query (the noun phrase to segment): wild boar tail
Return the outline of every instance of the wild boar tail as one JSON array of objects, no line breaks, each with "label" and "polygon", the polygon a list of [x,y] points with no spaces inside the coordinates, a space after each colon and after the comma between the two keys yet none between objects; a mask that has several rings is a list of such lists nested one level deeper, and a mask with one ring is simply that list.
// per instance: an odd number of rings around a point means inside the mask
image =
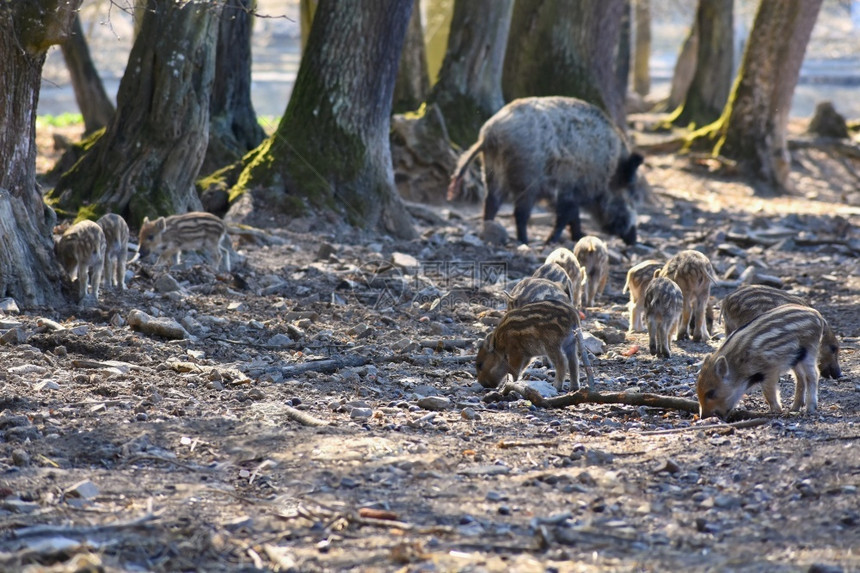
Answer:
[{"label": "wild boar tail", "polygon": [[483,139],[479,139],[465,152],[460,156],[448,187],[447,196],[447,200],[451,201],[459,199],[462,193],[462,186],[463,176],[468,166],[478,153],[482,151],[483,147]]}]

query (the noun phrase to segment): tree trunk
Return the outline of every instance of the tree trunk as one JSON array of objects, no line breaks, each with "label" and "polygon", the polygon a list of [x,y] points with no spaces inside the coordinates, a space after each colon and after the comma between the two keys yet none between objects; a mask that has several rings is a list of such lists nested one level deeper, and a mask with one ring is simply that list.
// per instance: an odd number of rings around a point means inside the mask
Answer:
[{"label": "tree trunk", "polygon": [[503,92],[507,100],[523,97],[559,95],[578,97],[605,110],[620,126],[624,126],[624,108],[625,94],[618,84],[616,64],[625,0],[609,0],[582,2],[575,0],[518,0],[514,7],[503,72]]},{"label": "tree trunk", "polygon": [[193,184],[203,160],[209,136],[209,105],[214,76],[216,46],[221,3],[177,3],[172,0],[149,0],[139,34],[132,48],[126,70],[119,87],[117,112],[107,130],[72,169],[63,175],[49,197],[58,208],[84,218],[96,218],[109,211],[123,215],[132,227],[137,226],[143,218],[201,209],[201,205]]},{"label": "tree trunk", "polygon": [[200,172],[206,174],[238,161],[249,151],[258,146],[266,136],[258,122],[251,99],[251,39],[252,15],[257,0],[226,0],[218,26],[218,38],[215,59],[215,72],[209,107],[210,121],[208,146]]},{"label": "tree trunk", "polygon": [[364,227],[380,227],[400,237],[415,237],[415,230],[394,185],[389,138],[390,115],[395,77],[413,2],[409,0],[355,0],[348,2],[320,0],[289,103],[277,130],[248,157],[245,168],[231,194],[233,198],[252,188],[261,187],[283,193],[282,208],[290,214],[301,215],[309,206],[338,210],[352,224]]},{"label": "tree trunk", "polygon": [[464,149],[477,140],[479,128],[505,104],[502,92],[502,72],[514,0],[457,0],[454,6],[447,51],[437,82],[428,100],[437,104],[442,112],[450,138]]},{"label": "tree trunk", "polygon": [[683,103],[676,111],[670,119],[673,124],[685,126],[691,124],[700,126],[713,122],[719,118],[727,100],[731,88],[733,61],[734,31],[733,0],[700,0],[697,11],[696,22],[699,37],[695,72]]},{"label": "tree trunk", "polygon": [[437,82],[442,63],[447,52],[448,40],[453,14],[453,7],[455,0],[425,0],[426,15],[425,28],[425,40],[428,65],[428,70],[431,86]]},{"label": "tree trunk", "polygon": [[415,110],[426,100],[429,89],[429,79],[424,40],[424,32],[421,19],[420,0],[414,0],[412,12],[401,57],[394,90],[394,95],[392,108],[394,113],[402,113]]},{"label": "tree trunk", "polygon": [[694,17],[694,21],[683,43],[674,68],[666,110],[675,110],[684,102],[686,95],[695,73],[698,54],[699,39],[698,20]]},{"label": "tree trunk", "polygon": [[752,174],[756,179],[777,190],[787,188],[790,160],[786,143],[786,131],[791,102],[806,48],[823,0],[786,0],[782,2],[761,2],[741,65],[738,78],[721,117],[718,121],[693,134],[692,140],[717,140],[712,152],[737,160],[741,169]]},{"label": "tree trunk", "polygon": [[618,45],[616,51],[615,65],[616,87],[621,96],[622,110],[622,122],[626,112],[626,96],[629,85],[631,62],[631,58],[632,8],[630,0],[623,0],[623,6],[619,31]]},{"label": "tree trunk", "polygon": [[634,91],[641,96],[647,96],[650,91],[650,71],[649,66],[651,47],[651,21],[650,0],[635,0],[635,42],[633,72],[633,83]]},{"label": "tree trunk", "polygon": [[317,8],[318,0],[300,0],[300,22],[301,44],[302,53],[304,53],[316,9]]},{"label": "tree trunk", "polygon": [[56,219],[53,211],[45,206],[36,183],[36,152],[35,123],[42,69],[48,48],[67,39],[81,0],[35,0],[27,2],[0,3],[0,75],[4,80],[4,109],[0,127],[0,217],[0,296],[14,298],[22,308],[53,304],[60,300],[60,270],[53,253],[52,229]]},{"label": "tree trunk", "polygon": [[90,55],[89,49],[81,25],[79,16],[75,16],[72,32],[68,40],[61,44],[62,53],[69,72],[77,103],[83,117],[85,128],[85,136],[107,126],[112,118],[115,111],[114,105],[108,96]]}]

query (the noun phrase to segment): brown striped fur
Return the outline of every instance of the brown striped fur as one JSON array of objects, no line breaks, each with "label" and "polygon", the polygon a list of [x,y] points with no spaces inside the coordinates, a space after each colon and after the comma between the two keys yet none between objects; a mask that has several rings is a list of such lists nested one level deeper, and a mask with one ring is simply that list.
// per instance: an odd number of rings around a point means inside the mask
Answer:
[{"label": "brown striped fur", "polygon": [[[730,294],[723,300],[721,313],[724,323],[726,335],[730,335],[735,330],[765,312],[783,304],[795,304],[809,306],[803,299],[775,288],[762,285],[748,285],[742,287]],[[826,319],[820,349],[818,367],[820,375],[827,378],[838,379],[842,375],[838,357],[840,346],[837,337]]]},{"label": "brown striped fur", "polygon": [[791,410],[795,411],[804,406],[809,414],[817,409],[819,376],[816,365],[825,321],[818,312],[806,306],[789,304],[780,306],[766,312],[732,333],[717,350],[705,358],[697,380],[696,388],[700,406],[700,417],[705,418],[714,415],[724,417],[737,403],[752,385],[760,383],[767,403],[772,413],[782,413],[778,384],[780,375],[792,369],[795,380],[795,394]]},{"label": "brown striped fur", "polygon": [[200,250],[204,251],[214,263],[216,269],[220,267],[220,263],[224,259],[227,272],[231,270],[230,259],[229,239],[225,223],[219,218],[207,212],[190,212],[185,214],[159,218],[153,221],[145,218],[139,233],[139,248],[141,258],[148,256],[150,252],[158,255],[158,265],[173,259],[173,264],[178,264],[180,252]]},{"label": "brown striped fur", "polygon": [[579,307],[581,303],[582,291],[585,278],[585,273],[572,251],[564,247],[560,247],[552,251],[545,259],[545,264],[549,264],[554,263],[558,265],[567,273],[572,285],[573,306]]},{"label": "brown striped fur", "polygon": [[663,277],[655,277],[648,285],[644,294],[644,309],[648,327],[650,353],[661,358],[667,358],[671,357],[670,344],[670,339],[676,332],[680,323],[683,305],[683,294],[679,286],[670,279]]},{"label": "brown striped fur", "polygon": [[672,279],[682,290],[684,297],[684,304],[680,327],[678,331],[677,340],[687,339],[691,318],[694,322],[693,331],[693,341],[707,341],[710,337],[707,327],[706,318],[706,309],[710,295],[710,285],[717,280],[714,274],[713,268],[707,256],[695,250],[683,250],[674,256],[666,263],[661,271],[660,276]]},{"label": "brown striped fur", "polygon": [[105,236],[100,226],[94,222],[88,220],[84,220],[73,225],[66,230],[55,245],[55,252],[58,259],[71,281],[77,281],[78,287],[78,301],[83,300],[90,291],[96,300],[98,300],[106,247]]},{"label": "brown striped fur", "polygon": [[484,387],[497,388],[508,373],[517,380],[532,359],[538,356],[548,356],[556,372],[555,387],[561,390],[568,371],[570,370],[571,390],[577,390],[579,377],[578,344],[575,332],[579,325],[578,310],[566,302],[546,300],[529,304],[508,312],[493,332],[484,340],[477,354],[476,366],[478,382]]},{"label": "brown striped fur", "polygon": [[97,222],[104,232],[106,243],[106,249],[104,259],[103,279],[106,286],[122,290],[126,289],[125,279],[129,233],[128,225],[120,215],[111,213],[101,217]]},{"label": "brown striped fur", "polygon": [[598,237],[590,235],[580,238],[573,250],[574,255],[579,262],[585,273],[583,298],[582,305],[587,308],[594,305],[596,297],[604,292],[609,273],[609,261],[607,245]]},{"label": "brown striped fur", "polygon": [[508,310],[519,308],[527,304],[547,300],[552,300],[564,302],[570,304],[570,294],[563,291],[558,283],[543,278],[527,277],[517,283],[508,296]]},{"label": "brown striped fur", "polygon": [[653,260],[646,260],[634,266],[628,271],[626,280],[622,293],[630,291],[630,301],[628,305],[630,316],[629,333],[646,331],[644,320],[644,299],[645,291],[657,271],[663,267],[663,263]]}]

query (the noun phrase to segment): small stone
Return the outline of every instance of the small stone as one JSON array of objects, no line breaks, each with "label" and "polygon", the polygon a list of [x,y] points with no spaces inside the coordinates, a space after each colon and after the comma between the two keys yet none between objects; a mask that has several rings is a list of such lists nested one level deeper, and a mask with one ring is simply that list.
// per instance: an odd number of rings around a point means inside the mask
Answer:
[{"label": "small stone", "polygon": [[350,412],[350,417],[354,419],[367,419],[373,417],[373,410],[370,408],[352,408]]},{"label": "small stone", "polygon": [[19,467],[28,466],[30,463],[30,456],[27,451],[20,448],[15,448],[12,452],[11,458],[14,465]]},{"label": "small stone", "polygon": [[441,411],[449,409],[452,405],[451,399],[440,396],[428,396],[418,400],[417,402],[418,406],[425,410],[434,411]]},{"label": "small stone", "polygon": [[322,261],[326,261],[336,253],[336,248],[332,245],[330,243],[324,242],[319,247],[316,255],[316,259]]},{"label": "small stone", "polygon": [[671,459],[667,459],[654,473],[667,472],[673,474],[680,472],[681,468],[675,461]]},{"label": "small stone", "polygon": [[418,268],[420,265],[419,261],[413,256],[405,253],[397,252],[392,253],[392,263],[396,266],[405,268],[410,269]]},{"label": "small stone", "polygon": [[163,293],[167,293],[177,291],[181,288],[177,280],[168,273],[162,275],[157,278],[153,285],[156,292]]},{"label": "small stone", "polygon": [[583,330],[583,339],[584,345],[587,350],[593,354],[598,355],[603,354],[605,347],[604,342],[589,332]]},{"label": "small stone", "polygon": [[141,422],[145,422],[148,420],[148,416],[145,412],[141,412],[136,414],[135,419],[136,421]]},{"label": "small stone", "polygon": [[470,408],[464,408],[461,412],[461,417],[466,420],[473,420],[480,419],[479,415],[474,409]]},{"label": "small stone", "polygon": [[7,314],[17,314],[21,312],[16,302],[13,298],[4,298],[0,300],[0,312]]},{"label": "small stone", "polygon": [[509,236],[504,226],[494,220],[490,221],[486,220],[483,222],[479,237],[484,242],[488,244],[502,246],[508,243],[509,239]]},{"label": "small stone", "polygon": [[94,483],[89,480],[83,480],[65,489],[66,496],[73,497],[77,497],[85,499],[91,499],[95,497],[99,494],[99,488]]},{"label": "small stone", "polygon": [[285,347],[290,345],[294,342],[290,337],[282,333],[278,333],[273,336],[266,342],[267,346],[274,347]]},{"label": "small stone", "polygon": [[227,308],[232,311],[243,312],[248,309],[247,303],[236,301],[229,303]]},{"label": "small stone", "polygon": [[360,339],[372,335],[375,331],[370,325],[363,323],[360,324],[356,325],[347,330],[347,334],[355,337]]}]

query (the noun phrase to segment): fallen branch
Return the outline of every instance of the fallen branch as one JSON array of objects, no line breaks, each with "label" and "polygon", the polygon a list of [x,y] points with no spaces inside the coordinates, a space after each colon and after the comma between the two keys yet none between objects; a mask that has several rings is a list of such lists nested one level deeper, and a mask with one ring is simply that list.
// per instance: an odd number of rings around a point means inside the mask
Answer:
[{"label": "fallen branch", "polygon": [[317,427],[329,425],[329,422],[324,421],[298,409],[285,405],[285,413],[287,417],[303,425]]},{"label": "fallen branch", "polygon": [[523,384],[514,382],[507,382],[502,390],[503,395],[512,390],[516,391],[537,406],[547,408],[560,408],[587,403],[596,404],[620,404],[679,410],[696,414],[700,411],[698,401],[649,393],[620,392],[604,393],[597,392],[587,388],[582,388],[576,392],[550,398],[545,398],[536,390]]},{"label": "fallen branch", "polygon": [[362,366],[376,361],[369,357],[359,356],[347,356],[349,357],[336,358],[313,361],[286,367],[281,369],[283,376],[288,379],[295,376],[309,372],[332,373],[344,368],[355,367]]},{"label": "fallen branch", "polygon": [[17,539],[22,539],[28,537],[53,536],[84,536],[122,529],[139,527],[159,518],[161,511],[153,513],[149,513],[139,518],[133,520],[92,526],[84,526],[38,525],[22,528],[12,532]]},{"label": "fallen branch", "polygon": [[771,418],[765,418],[760,417],[729,423],[721,423],[695,426],[691,426],[679,428],[672,428],[659,430],[640,432],[639,435],[644,436],[661,435],[687,432],[700,430],[704,431],[714,429],[738,429],[755,427],[763,425],[771,421]]},{"label": "fallen branch", "polygon": [[559,445],[558,441],[507,441],[503,440],[497,443],[497,447],[501,449],[509,449],[521,447],[556,447]]}]

